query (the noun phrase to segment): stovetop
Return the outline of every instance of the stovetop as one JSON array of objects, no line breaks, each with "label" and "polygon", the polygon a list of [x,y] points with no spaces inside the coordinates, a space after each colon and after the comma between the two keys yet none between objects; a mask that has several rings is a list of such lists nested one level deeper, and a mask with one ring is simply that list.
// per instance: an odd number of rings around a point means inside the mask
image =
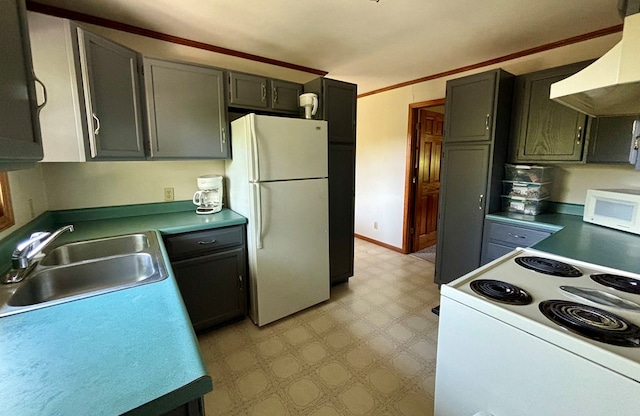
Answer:
[{"label": "stovetop", "polygon": [[531,334],[640,382],[640,275],[550,254],[531,249],[519,249],[442,287],[441,294]]}]

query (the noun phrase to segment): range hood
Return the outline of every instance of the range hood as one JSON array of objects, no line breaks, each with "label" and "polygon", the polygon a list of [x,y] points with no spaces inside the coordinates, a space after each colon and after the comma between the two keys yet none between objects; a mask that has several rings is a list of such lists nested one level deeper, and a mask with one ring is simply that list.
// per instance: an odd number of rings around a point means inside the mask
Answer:
[{"label": "range hood", "polygon": [[579,72],[565,79],[551,85],[550,98],[562,104],[594,117],[600,116],[631,115],[640,113],[640,12],[628,16],[624,19],[623,34],[622,40],[608,52],[599,59]]}]

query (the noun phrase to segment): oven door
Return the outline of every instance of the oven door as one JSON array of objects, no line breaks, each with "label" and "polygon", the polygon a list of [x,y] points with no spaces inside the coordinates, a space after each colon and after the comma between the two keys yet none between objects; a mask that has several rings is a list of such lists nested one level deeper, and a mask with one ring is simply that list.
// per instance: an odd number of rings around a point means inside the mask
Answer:
[{"label": "oven door", "polygon": [[460,303],[443,296],[441,300],[435,392],[435,416],[472,416],[477,414],[499,416],[607,415],[626,416],[637,415],[640,407],[640,383],[628,378]]}]

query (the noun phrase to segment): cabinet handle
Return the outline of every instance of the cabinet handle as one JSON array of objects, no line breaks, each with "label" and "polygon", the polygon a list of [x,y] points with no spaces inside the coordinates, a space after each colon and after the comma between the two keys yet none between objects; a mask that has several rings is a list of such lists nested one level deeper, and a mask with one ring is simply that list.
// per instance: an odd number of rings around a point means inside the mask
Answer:
[{"label": "cabinet handle", "polygon": [[198,241],[198,243],[196,244],[203,245],[207,245],[215,243],[216,241],[214,238],[213,240],[207,241]]},{"label": "cabinet handle", "polygon": [[582,138],[582,126],[579,126],[578,128],[576,144],[579,145],[581,144]]},{"label": "cabinet handle", "polygon": [[509,232],[508,235],[514,238],[518,238],[525,239],[528,237],[524,236],[523,236],[515,234]]},{"label": "cabinet handle", "polygon": [[37,112],[38,114],[47,103],[48,100],[47,91],[46,87],[43,82],[34,75],[33,75],[35,82],[36,82],[40,84],[43,90],[43,102],[42,104],[37,106]]},{"label": "cabinet handle", "polygon": [[273,102],[274,106],[276,104],[278,100],[278,96],[277,89],[275,88],[272,89],[273,98]]},{"label": "cabinet handle", "polygon": [[479,197],[478,206],[479,210],[482,210],[483,208],[483,202],[484,196],[482,193]]},{"label": "cabinet handle", "polygon": [[242,291],[243,289],[243,279],[242,275],[238,275],[239,285],[239,290]]},{"label": "cabinet handle", "polygon": [[89,135],[90,154],[92,158],[98,157],[97,156],[97,148],[96,137],[99,133],[100,127],[100,121],[95,112],[92,112],[92,118],[96,121],[93,133]]},{"label": "cabinet handle", "polygon": [[490,114],[488,114],[486,115],[485,124],[485,129],[488,131],[490,127]]},{"label": "cabinet handle", "polygon": [[222,130],[222,138],[220,146],[221,153],[225,154],[225,149],[224,149],[226,142],[226,131],[225,127],[222,127],[221,132]]},{"label": "cabinet handle", "polygon": [[100,121],[96,114],[95,115],[95,111],[93,114],[92,112],[92,116],[96,121],[96,126],[94,130],[94,135],[98,135],[99,134],[100,126]]},{"label": "cabinet handle", "polygon": [[266,86],[263,82],[261,85],[262,95],[261,100],[263,103],[266,102]]}]

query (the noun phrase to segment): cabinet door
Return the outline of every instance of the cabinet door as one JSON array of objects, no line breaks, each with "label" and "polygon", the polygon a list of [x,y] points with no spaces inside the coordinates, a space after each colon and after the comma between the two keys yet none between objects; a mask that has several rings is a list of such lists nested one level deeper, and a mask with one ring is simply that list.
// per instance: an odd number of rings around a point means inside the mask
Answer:
[{"label": "cabinet door", "polygon": [[484,73],[453,80],[447,82],[446,92],[445,129],[444,142],[455,142],[488,141],[492,139],[492,133],[494,126],[494,106],[497,75],[498,71],[490,71]]},{"label": "cabinet door", "polygon": [[478,267],[480,263],[484,217],[485,213],[490,145],[457,145],[444,145],[442,175],[440,197],[437,252],[436,261],[436,283],[445,284]]},{"label": "cabinet door", "polygon": [[635,116],[605,117],[594,118],[590,129],[589,150],[587,157],[587,163],[629,163],[629,154],[634,120],[640,119],[640,115]]},{"label": "cabinet door", "polygon": [[8,0],[0,2],[0,22],[2,29],[0,33],[0,52],[2,56],[0,60],[0,124],[0,162],[34,162],[42,159],[43,155],[36,103],[34,79],[25,10],[23,0]]},{"label": "cabinet door", "polygon": [[90,158],[95,160],[144,159],[144,150],[138,67],[139,55],[134,51],[78,28],[77,29],[84,94],[84,99],[89,135]]},{"label": "cabinet door", "polygon": [[229,75],[230,93],[229,106],[250,107],[260,109],[266,109],[269,107],[268,94],[268,90],[267,86],[268,82],[267,78],[254,75],[230,72]]},{"label": "cabinet door", "polygon": [[271,107],[273,110],[284,111],[297,114],[300,112],[299,97],[302,92],[302,85],[295,83],[279,80],[271,80]]},{"label": "cabinet door", "polygon": [[515,96],[515,112],[514,132],[517,143],[517,162],[574,161],[582,161],[586,132],[587,116],[572,109],[549,99],[549,93],[551,84],[563,79],[583,68],[585,64],[581,63],[524,75],[516,79]]},{"label": "cabinet door", "polygon": [[227,125],[224,95],[223,71],[213,68],[145,58],[144,68],[150,140],[151,142],[151,158],[229,158],[229,146],[227,138]]},{"label": "cabinet door", "polygon": [[172,263],[172,268],[176,277],[181,294],[195,330],[200,330],[244,315],[246,311],[246,293],[245,252],[244,246],[235,249],[218,253]]},{"label": "cabinet door", "polygon": [[355,187],[355,148],[352,146],[336,144],[329,144],[329,243],[330,273],[331,283],[334,284],[346,281],[353,275],[354,267],[354,209]]},{"label": "cabinet door", "polygon": [[356,136],[356,117],[357,85],[329,79],[324,79],[324,100],[320,99],[322,108],[324,115],[324,119],[328,121],[328,134],[330,143],[355,144]]}]

